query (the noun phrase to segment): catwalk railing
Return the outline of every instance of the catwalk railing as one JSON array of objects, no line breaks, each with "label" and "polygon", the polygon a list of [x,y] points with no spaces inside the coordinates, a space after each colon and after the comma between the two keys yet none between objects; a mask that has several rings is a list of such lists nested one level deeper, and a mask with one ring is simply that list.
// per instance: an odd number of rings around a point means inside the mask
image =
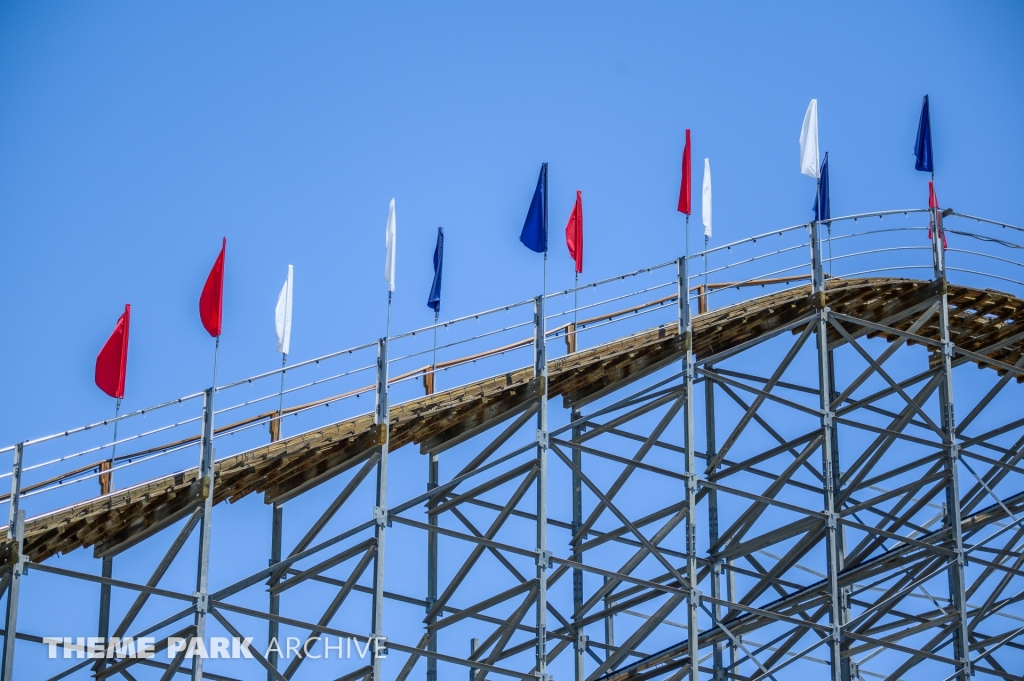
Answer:
[{"label": "catwalk railing", "polygon": [[[185,633],[202,638],[207,619],[232,632],[223,611],[254,616],[251,610],[226,603],[227,597],[270,579],[272,636],[285,621],[275,610],[279,594],[320,573],[294,565],[352,537],[364,540],[330,560],[359,561],[338,598],[363,588],[371,598],[371,638],[384,639],[383,542],[392,524],[427,533],[434,557],[428,571],[437,582],[437,536],[476,544],[444,594],[427,594],[427,634],[415,645],[390,641],[390,649],[409,654],[405,666],[388,673],[404,679],[421,658],[436,679],[437,663],[469,665],[480,674],[541,675],[562,650],[572,645],[576,678],[614,675],[633,656],[657,661],[658,674],[697,676],[699,666],[667,651],[659,658],[636,647],[685,602],[687,642],[679,650],[708,649],[716,679],[742,667],[768,678],[774,669],[757,658],[766,655],[782,668],[824,645],[834,678],[854,678],[871,658],[854,661],[855,651],[886,649],[952,666],[954,676],[966,674],[973,642],[968,635],[961,500],[922,501],[921,485],[947,480],[963,461],[952,409],[951,368],[973,358],[952,352],[950,338],[924,339],[915,327],[897,330],[883,323],[862,332],[889,336],[936,348],[928,379],[942,395],[939,416],[929,415],[881,366],[892,352],[872,358],[857,343],[856,319],[832,315],[825,306],[791,326],[800,339],[767,378],[722,367],[725,357],[692,355],[691,319],[742,302],[749,305],[800,284],[822,292],[834,282],[872,277],[942,280],[1024,296],[1019,257],[1024,229],[947,211],[944,216],[948,249],[931,240],[936,217],[924,208],[849,216],[774,230],[662,264],[411,331],[229,383],[110,419],[3,448],[0,455],[9,457],[9,539],[20,543],[26,515],[32,518],[200,464],[204,503],[189,517],[171,560],[196,524],[200,526],[200,568],[195,594],[158,593],[186,603],[195,620]],[[874,479],[839,471],[834,430],[853,425],[842,413],[863,406],[849,397],[861,384],[833,394],[780,381],[809,337],[820,339],[814,375],[834,374],[828,337],[838,337],[862,354],[877,382],[912,406],[898,428],[874,426],[876,434],[934,450],[936,464],[904,502],[934,514],[957,539],[942,560],[906,572],[912,593],[937,575],[949,573],[950,614],[929,596],[951,633],[951,655],[927,654],[873,634],[858,634],[851,625],[883,608],[884,597],[853,618],[857,597],[875,588],[858,576],[843,586],[846,535],[865,534],[852,554],[879,559],[887,541],[931,552],[932,524],[914,516],[910,534],[883,530],[851,519],[870,504],[842,497],[853,479],[877,492]],[[551,361],[636,336],[660,325],[686,337],[682,370],[584,417],[575,405],[566,423],[549,428],[546,391],[535,405],[523,407],[507,429],[445,484],[437,476],[439,447],[430,453],[430,491],[389,507],[387,500],[388,421],[391,405],[529,366],[544,383]],[[306,433],[368,412],[385,428],[376,448],[339,496],[339,508],[370,471],[377,470],[373,517],[316,546],[309,541],[282,560],[279,505],[275,505],[275,551],[271,567],[212,594],[207,585],[214,462],[282,437],[282,430]],[[727,455],[766,402],[822,419],[821,426],[801,439],[772,438],[806,470],[809,451],[820,446],[824,463],[816,479],[796,483],[777,475],[800,494],[830,489],[824,513],[797,504],[722,486],[716,480],[750,475],[750,463],[728,463]],[[792,601],[816,587],[778,581],[732,563],[777,542],[783,524],[753,540],[743,539],[767,508],[821,524],[828,559],[822,565],[786,565],[827,580],[823,625],[805,610],[797,617],[768,611],[762,595],[770,588]],[[595,481],[581,470],[584,453],[682,484],[684,501],[629,520],[612,500],[626,479]],[[633,436],[687,459],[684,472],[593,449],[586,443],[620,430],[593,420],[640,403],[642,413],[668,406],[647,437]],[[436,651],[437,631],[477,621],[490,604],[517,596],[526,596],[508,621],[467,659]],[[456,512],[463,501],[500,512],[495,533],[510,516],[536,523],[537,545],[499,542],[464,519],[461,533],[437,525],[437,516]],[[453,612],[446,603],[485,551],[522,579],[498,596]],[[970,490],[964,517],[994,508],[1012,520],[972,547],[976,555],[1010,534],[1009,553],[1023,530],[1013,503],[995,493],[995,478],[971,471],[979,484]],[[754,519],[736,518],[732,528],[708,539],[710,558],[696,552],[697,506],[722,493],[750,501]],[[715,454],[713,418],[699,426],[693,411],[697,384],[704,384],[706,413],[716,386],[740,406],[741,418]],[[573,483],[573,522],[560,525],[547,517],[548,453]],[[19,583],[30,558],[18,549],[3,585],[8,595],[7,631],[16,625]],[[613,544],[639,553],[617,571],[583,565],[583,555],[598,555]],[[547,589],[570,570],[573,574],[573,615],[569,618],[547,602]],[[804,628],[755,645],[743,637],[758,617]],[[625,643],[616,647],[607,627],[620,612],[644,620]],[[668,599],[655,614],[637,615],[627,604],[645,588]],[[528,420],[537,419],[537,439],[488,461]],[[548,526],[570,531],[570,555],[557,556],[546,548]],[[990,464],[1004,490],[1021,471],[1013,456]],[[821,397],[821,406],[807,407],[768,394],[779,388]],[[274,655],[259,661],[271,678],[290,678],[304,658],[297,656],[283,673]],[[507,503],[483,502],[479,495],[518,480],[520,485]],[[534,650],[533,668],[520,672],[498,665],[519,652]],[[684,420],[684,443],[672,446],[660,441],[675,417]],[[510,644],[531,606],[538,612],[527,643]],[[501,554],[534,559],[536,576],[529,580]],[[685,529],[684,550],[674,551],[655,546],[679,527]],[[593,527],[604,510],[613,513],[622,528],[602,534]],[[632,577],[636,565],[654,560],[665,572],[655,578]],[[3,679],[12,678],[14,637],[6,637]],[[496,476],[470,492],[454,493],[457,486],[485,473]],[[720,583],[750,580],[748,603]],[[910,426],[928,428],[937,440],[891,433]],[[598,623],[606,627],[604,644],[589,640],[582,632]],[[518,505],[535,485],[538,504],[532,515]],[[428,503],[426,523],[405,516],[406,511]],[[596,574],[606,580],[584,599],[585,581]],[[1020,377],[1019,366],[993,363],[1007,378]],[[669,518],[653,539],[638,528]],[[899,498],[899,488],[880,491],[876,505]],[[382,679],[381,660],[376,657],[363,673]],[[104,609],[114,583],[104,562]],[[546,615],[559,620],[549,648]],[[596,506],[589,519],[581,517],[584,496]],[[694,436],[704,428],[705,452],[697,454]],[[164,666],[170,675],[183,664],[184,653]],[[330,631],[327,614],[309,631]],[[1015,597],[986,604],[1006,608],[1020,601]],[[1012,647],[1018,633],[989,645]],[[789,649],[800,639],[811,647],[797,654]],[[946,304],[918,311],[947,315]],[[1020,448],[993,445],[1004,457]],[[191,674],[202,676],[202,662],[194,659]],[[368,569],[373,587],[357,584]],[[968,414],[975,421],[991,399]],[[124,660],[98,672],[108,677]],[[1021,577],[1005,569],[1008,585]],[[712,585],[697,597],[699,582]]]}]

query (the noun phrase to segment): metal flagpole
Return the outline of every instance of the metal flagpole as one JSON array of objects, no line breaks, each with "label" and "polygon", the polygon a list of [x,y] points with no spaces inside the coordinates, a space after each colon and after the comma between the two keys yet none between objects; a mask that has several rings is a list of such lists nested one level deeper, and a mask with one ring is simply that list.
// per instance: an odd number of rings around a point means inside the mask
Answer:
[{"label": "metal flagpole", "polygon": [[433,394],[436,390],[437,364],[436,360],[437,348],[437,341],[440,301],[438,301],[438,306],[435,310],[435,314],[433,336],[433,350],[431,370],[431,377],[430,384],[431,388],[430,393]]}]

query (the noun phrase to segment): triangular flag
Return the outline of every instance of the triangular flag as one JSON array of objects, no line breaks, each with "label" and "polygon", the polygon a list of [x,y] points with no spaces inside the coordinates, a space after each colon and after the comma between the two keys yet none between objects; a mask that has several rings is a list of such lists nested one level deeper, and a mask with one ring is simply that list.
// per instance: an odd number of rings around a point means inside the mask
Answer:
[{"label": "triangular flag", "polygon": [[916,157],[915,169],[919,171],[933,172],[933,162],[930,117],[929,104],[929,96],[925,95],[923,101],[919,121],[919,125],[917,133],[914,153]]},{"label": "triangular flag", "polygon": [[437,313],[440,309],[442,280],[444,232],[442,227],[438,227],[437,238],[433,258],[434,276],[428,298],[427,305]]},{"label": "triangular flag", "polygon": [[547,164],[543,162],[537,184],[525,222],[520,235],[520,241],[528,248],[539,253],[543,253],[547,251],[548,240],[547,235]]},{"label": "triangular flag", "polygon": [[390,202],[386,228],[386,259],[384,275],[385,279],[388,283],[388,290],[392,293],[395,289],[396,226],[395,199],[393,198]]},{"label": "triangular flag", "polygon": [[95,383],[104,392],[110,396],[119,399],[123,398],[125,384],[130,322],[130,305],[126,304],[124,313],[118,320],[112,333],[97,356],[95,368]]},{"label": "triangular flag", "polygon": [[705,158],[702,192],[702,220],[704,227],[704,234],[706,238],[710,239],[712,235],[712,192],[710,163],[708,158]]},{"label": "triangular flag", "polygon": [[583,272],[583,212],[581,192],[578,190],[574,207],[570,215],[566,228],[566,242],[569,253],[575,262],[575,272],[578,274]]},{"label": "triangular flag", "polygon": [[290,340],[292,320],[293,276],[293,266],[289,264],[287,277],[279,295],[275,310],[275,327],[277,339],[277,351],[287,355],[290,351]]},{"label": "triangular flag", "polygon": [[222,242],[222,248],[215,262],[202,291],[199,303],[199,311],[203,325],[210,335],[216,337],[221,336],[224,270],[226,245],[226,237]]},{"label": "triangular flag", "polygon": [[686,129],[685,134],[685,142],[682,160],[682,175],[678,203],[678,211],[687,215],[691,215],[691,187],[692,183],[691,172],[691,156],[690,129]]},{"label": "triangular flag", "polygon": [[813,178],[819,178],[818,118],[817,113],[817,99],[812,99],[806,111],[802,126],[799,142],[800,146],[800,172]]},{"label": "triangular flag", "polygon": [[[932,181],[929,181],[929,207],[932,211],[934,215],[936,229],[942,238],[943,248],[948,248],[948,245],[942,224],[942,215]],[[933,236],[931,226],[929,226],[928,233],[928,238],[932,240]]]},{"label": "triangular flag", "polygon": [[[829,189],[828,166],[828,154],[826,151],[824,159],[821,165],[820,174],[819,190],[816,194],[813,210],[814,211],[815,221],[826,221],[830,220],[830,206]],[[819,213],[819,205],[821,208]]]}]

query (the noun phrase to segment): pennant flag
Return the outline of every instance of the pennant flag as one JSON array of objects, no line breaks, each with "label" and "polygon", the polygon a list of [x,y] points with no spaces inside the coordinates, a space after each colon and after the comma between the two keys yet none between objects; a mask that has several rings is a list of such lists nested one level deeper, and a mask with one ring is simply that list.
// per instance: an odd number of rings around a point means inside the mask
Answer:
[{"label": "pennant flag", "polygon": [[[937,231],[941,235],[944,249],[949,247],[948,245],[942,224],[942,215],[932,181],[929,181],[929,207],[932,211],[934,216],[935,224]],[[928,237],[930,240],[933,238],[931,224],[928,230]]]},{"label": "pennant flag", "polygon": [[583,272],[583,212],[581,192],[578,190],[574,207],[571,213],[565,230],[567,247],[570,255],[575,262],[575,272],[578,274]]},{"label": "pennant flag", "polygon": [[817,192],[813,208],[815,221],[826,221],[830,220],[830,206],[829,189],[828,166],[828,154],[826,151],[824,159],[821,165],[820,174],[819,190]]},{"label": "pennant flag", "polygon": [[915,169],[919,171],[933,172],[933,162],[931,132],[930,120],[929,101],[928,95],[925,95],[923,100],[916,140],[914,153],[916,157]]},{"label": "pennant flag", "polygon": [[438,227],[437,237],[435,249],[433,257],[434,276],[429,295],[427,305],[437,313],[440,311],[441,298],[443,255],[444,232],[442,227]]},{"label": "pennant flag", "polygon": [[118,320],[112,333],[97,356],[95,368],[95,384],[104,392],[110,396],[119,399],[123,398],[124,394],[130,323],[130,305],[126,304],[124,313]]},{"label": "pennant flag", "polygon": [[685,142],[682,160],[682,176],[678,204],[678,211],[687,215],[691,215],[691,158],[690,129],[686,129],[685,136]]},{"label": "pennant flag", "polygon": [[819,177],[818,163],[819,159],[818,132],[817,99],[812,99],[806,111],[799,140],[800,146],[800,167],[801,173],[815,178]]},{"label": "pennant flag", "polygon": [[547,231],[548,224],[547,215],[547,163],[543,163],[541,169],[534,195],[520,236],[520,241],[528,248],[539,253],[546,253],[548,244]]},{"label": "pennant flag", "polygon": [[200,316],[204,327],[212,337],[221,336],[224,269],[226,245],[226,237],[222,242],[222,248],[215,262],[202,291],[199,303]]},{"label": "pennant flag", "polygon": [[710,163],[708,158],[705,158],[702,194],[702,220],[704,227],[704,234],[706,238],[710,239],[712,235],[712,193]]},{"label": "pennant flag", "polygon": [[289,264],[287,277],[279,295],[275,310],[275,327],[277,339],[277,351],[287,355],[290,351],[290,340],[292,320],[293,276],[293,266]]},{"label": "pennant flag", "polygon": [[395,268],[396,246],[396,226],[395,199],[393,198],[390,203],[386,229],[386,259],[384,275],[385,279],[388,283],[388,290],[392,293],[395,289]]}]

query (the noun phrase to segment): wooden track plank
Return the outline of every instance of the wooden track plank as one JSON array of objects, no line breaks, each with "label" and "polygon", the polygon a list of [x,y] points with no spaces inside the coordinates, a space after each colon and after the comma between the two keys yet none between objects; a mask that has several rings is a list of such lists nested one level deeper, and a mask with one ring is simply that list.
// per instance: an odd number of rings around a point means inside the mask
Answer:
[{"label": "wooden track plank", "polygon": [[[197,469],[191,468],[33,518],[27,522],[25,550],[34,562],[90,545],[100,552],[117,546],[180,513],[198,499]],[[377,436],[372,415],[366,414],[219,460],[215,466],[214,502],[233,501],[261,492],[268,503],[290,491],[313,484],[361,462],[373,451]],[[414,444],[429,446],[468,436],[536,397],[540,388],[526,367],[391,407],[391,448]],[[561,395],[567,405],[577,404],[619,388],[682,357],[683,347],[674,324],[668,324],[551,361],[549,369],[549,397]],[[769,334],[815,309],[806,284],[706,312],[694,318],[694,353],[702,358]],[[948,286],[954,341],[971,351],[987,348],[1024,331],[1024,302],[997,291]],[[891,318],[938,294],[933,282],[881,278],[828,281],[828,306],[838,312],[876,322]],[[1021,357],[1024,341],[1019,340],[987,354],[994,359],[1013,363]],[[918,332],[923,337],[938,339],[936,320],[931,320]],[[906,329],[914,322],[915,314],[893,323],[893,328]],[[843,341],[833,329],[830,344]],[[869,333],[895,340],[895,334]],[[0,554],[10,549],[5,541]]]}]

